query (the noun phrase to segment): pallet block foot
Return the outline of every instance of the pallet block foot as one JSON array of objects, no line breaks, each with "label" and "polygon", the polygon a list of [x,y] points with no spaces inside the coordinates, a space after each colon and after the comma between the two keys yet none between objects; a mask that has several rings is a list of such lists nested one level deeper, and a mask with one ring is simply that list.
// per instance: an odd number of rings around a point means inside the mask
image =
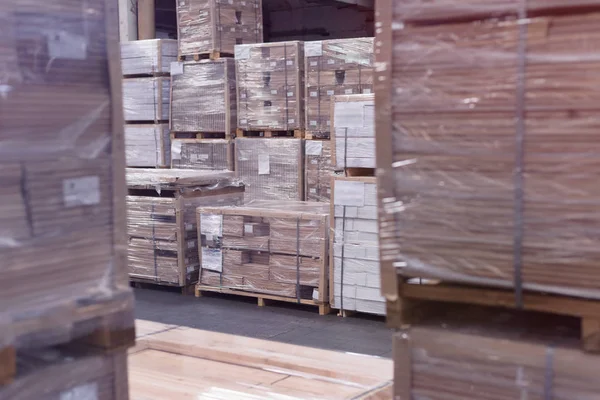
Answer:
[{"label": "pallet block foot", "polygon": [[581,337],[583,349],[588,352],[596,353],[600,352],[600,319],[596,318],[588,317],[583,317],[581,320]]},{"label": "pallet block foot", "polygon": [[13,381],[16,374],[16,352],[15,348],[11,346],[8,346],[0,349],[0,386],[9,384]]},{"label": "pallet block foot", "polygon": [[319,305],[319,315],[327,315],[331,313],[331,309],[329,305],[327,304],[325,305]]},{"label": "pallet block foot", "polygon": [[135,334],[134,319],[132,311],[126,311],[105,316],[100,318],[100,321],[96,321],[95,328],[88,334],[77,339],[76,342],[84,345],[106,350],[110,350],[126,348],[132,346],[135,342]]},{"label": "pallet block foot", "polygon": [[257,301],[258,307],[264,307],[266,306],[266,302],[264,298],[257,298]]},{"label": "pallet block foot", "polygon": [[337,315],[344,318],[351,317],[355,315],[356,313],[355,311],[347,310],[339,310],[338,314]]}]

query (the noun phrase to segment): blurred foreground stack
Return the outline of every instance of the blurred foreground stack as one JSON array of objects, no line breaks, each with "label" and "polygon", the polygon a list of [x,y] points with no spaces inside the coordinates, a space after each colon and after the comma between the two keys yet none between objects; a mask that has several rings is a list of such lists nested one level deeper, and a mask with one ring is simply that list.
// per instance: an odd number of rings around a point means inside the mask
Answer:
[{"label": "blurred foreground stack", "polygon": [[125,195],[123,124],[116,7],[112,1],[87,2],[70,0],[47,2],[21,0],[0,4],[0,59],[2,64],[0,106],[0,150],[2,167],[0,174],[0,314],[0,399],[60,398],[128,399],[125,349],[134,343],[133,298],[126,276]]},{"label": "blurred foreground stack", "polygon": [[[600,351],[600,272],[597,261],[600,255],[600,192],[595,180],[600,170],[600,149],[598,145],[600,60],[599,44],[600,1],[436,1],[379,1],[378,69],[376,93],[377,149],[383,289],[388,305],[388,321],[397,328],[414,325],[396,336],[396,394],[402,398],[449,398],[439,393],[450,392],[457,398],[592,398],[598,390],[594,375],[568,368],[595,368],[600,359],[585,354],[576,347],[592,352]],[[491,306],[480,312],[462,311],[453,303],[467,303]],[[429,301],[435,300],[444,313],[428,312]]]}]

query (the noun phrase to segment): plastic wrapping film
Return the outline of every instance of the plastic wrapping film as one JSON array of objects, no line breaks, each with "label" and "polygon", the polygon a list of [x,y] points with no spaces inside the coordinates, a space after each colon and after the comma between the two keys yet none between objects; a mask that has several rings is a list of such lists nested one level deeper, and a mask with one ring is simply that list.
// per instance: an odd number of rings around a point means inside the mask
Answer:
[{"label": "plastic wrapping film", "polygon": [[[124,164],[121,92],[116,11],[111,2],[60,0],[52,2],[22,0],[0,3],[0,161],[0,326],[0,354],[34,345],[38,347],[66,342],[103,327],[133,334],[133,297],[126,278],[124,231],[124,195],[120,189],[123,178],[119,170]],[[104,317],[123,312],[112,326]],[[10,371],[11,367],[6,361],[2,372]]]},{"label": "plastic wrapping film", "polygon": [[[381,188],[382,210],[382,235],[385,239],[385,266],[407,277],[419,277],[516,289],[516,306],[521,303],[523,290],[537,290],[566,295],[600,298],[600,271],[598,267],[600,231],[600,192],[594,178],[600,171],[600,148],[596,137],[600,122],[600,93],[594,88],[600,80],[599,12],[500,20],[493,19],[425,26],[397,25],[387,52],[394,62],[388,66],[392,82],[381,94],[382,98],[391,87],[391,119],[378,127],[378,162],[385,185]],[[402,15],[394,14],[394,19],[400,22]],[[386,118],[382,111],[380,122]]]},{"label": "plastic wrapping film", "polygon": [[555,315],[517,314],[501,311],[490,312],[490,308],[460,307],[438,311],[438,316],[429,315],[394,335],[394,388],[396,398],[422,400],[471,399],[486,399],[491,398],[501,400],[528,399],[549,399],[558,400],[591,399],[597,397],[600,387],[596,374],[597,355],[587,354],[578,349],[578,320],[569,318],[563,319]]},{"label": "plastic wrapping film", "polygon": [[19,372],[15,380],[11,385],[0,387],[0,400],[28,400],[33,399],[56,400],[125,400],[129,399],[127,372],[127,352],[123,350],[109,353],[104,353],[74,348],[48,348],[26,352],[20,356],[18,366]]},{"label": "plastic wrapping film", "polygon": [[201,171],[177,170],[150,170],[134,169],[127,172],[129,191],[127,198],[129,247],[129,276],[133,279],[181,287],[197,282],[199,269],[197,229],[195,213],[196,207],[212,205],[232,206],[243,203],[243,185],[233,179],[233,173],[216,173]]},{"label": "plastic wrapping film", "polygon": [[330,303],[333,308],[381,315],[385,315],[386,309],[385,299],[381,295],[378,228],[377,215],[377,190],[375,177],[336,177],[333,182],[331,251],[332,253],[330,270],[331,276]]},{"label": "plastic wrapping film", "polygon": [[171,131],[176,132],[216,132],[229,134],[234,131],[237,120],[235,66],[234,59],[222,59],[214,61],[210,60],[196,62],[187,62],[179,64],[179,71],[172,70],[171,125]]},{"label": "plastic wrapping film", "polygon": [[305,75],[306,89],[305,98],[306,120],[306,130],[319,137],[329,137],[331,126],[331,96],[336,95],[364,94],[373,93],[373,55],[374,38],[352,38],[309,42],[305,42]]},{"label": "plastic wrapping film", "polygon": [[301,201],[304,197],[304,141],[300,139],[250,138],[236,138],[235,143],[235,169],[237,178],[244,182],[246,186],[245,201],[259,200],[280,200],[284,204],[290,200]]},{"label": "plastic wrapping film", "polygon": [[295,41],[246,45],[236,45],[235,50],[236,74],[237,80],[238,128],[246,130],[291,130],[304,129],[304,59],[303,42]]},{"label": "plastic wrapping film", "polygon": [[305,196],[307,201],[329,202],[331,195],[331,179],[334,174],[334,170],[332,162],[332,142],[328,140],[307,140],[305,143]]},{"label": "plastic wrapping film", "polygon": [[167,124],[141,124],[132,125],[130,124],[125,126],[125,142],[126,162],[128,167],[169,167],[171,162],[171,145],[170,132]]},{"label": "plastic wrapping film", "polygon": [[145,77],[143,78],[131,78],[123,80],[123,103],[125,118],[126,122],[152,122],[169,121],[170,87],[170,79],[167,77]]},{"label": "plastic wrapping film", "polygon": [[334,96],[332,100],[332,140],[334,144],[333,158],[335,170],[343,170],[347,168],[375,168],[375,115],[374,94],[361,95]]},{"label": "plastic wrapping film", "polygon": [[230,289],[293,298],[299,302],[304,299],[327,303],[327,281],[329,208],[327,204],[289,201],[285,202],[257,200],[238,207],[198,207],[197,212],[198,234],[200,245],[200,254],[201,270],[199,286],[214,288]]},{"label": "plastic wrapping film", "polygon": [[210,170],[216,171],[225,170],[234,171],[234,166],[233,157],[234,141],[226,139],[174,139],[172,142],[172,162],[171,164],[172,168],[185,169]]},{"label": "plastic wrapping film", "polygon": [[262,5],[262,0],[246,0],[242,1],[222,0],[180,0],[177,4],[177,12],[179,51],[180,55],[189,55],[202,54],[216,51],[224,53],[233,54],[235,44],[258,43],[263,42]]},{"label": "plastic wrapping film", "polygon": [[138,40],[121,43],[121,60],[123,76],[169,74],[171,63],[177,61],[177,41],[169,39],[151,39],[149,40]]}]

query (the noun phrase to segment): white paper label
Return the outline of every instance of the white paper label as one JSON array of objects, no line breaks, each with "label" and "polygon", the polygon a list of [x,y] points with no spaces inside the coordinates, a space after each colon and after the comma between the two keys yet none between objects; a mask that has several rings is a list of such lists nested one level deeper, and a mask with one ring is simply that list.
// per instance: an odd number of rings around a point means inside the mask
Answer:
[{"label": "white paper label", "polygon": [[336,205],[361,207],[365,205],[364,201],[365,193],[365,183],[357,181],[350,181],[336,180],[334,188],[334,204]]},{"label": "white paper label", "polygon": [[317,289],[313,289],[313,293],[312,294],[313,300],[318,300],[319,298],[319,291]]},{"label": "white paper label", "polygon": [[230,32],[235,32],[235,27],[231,27],[230,30]]},{"label": "white paper label", "polygon": [[353,89],[346,89],[345,92],[345,94],[353,94]]},{"label": "white paper label", "polygon": [[272,61],[271,63],[270,61],[270,66],[272,67],[276,67],[277,63],[276,61]]},{"label": "white paper label", "polygon": [[306,155],[309,156],[319,156],[323,153],[322,152],[323,145],[321,141],[306,141]]},{"label": "white paper label", "polygon": [[287,60],[286,63],[287,66],[291,66],[295,63],[291,60]]},{"label": "white paper label", "polygon": [[201,255],[202,259],[201,260],[202,268],[219,272],[222,272],[222,260],[223,258],[221,249],[202,247],[201,251]]},{"label": "white paper label", "polygon": [[195,247],[195,243],[197,242],[194,241],[188,241],[187,244],[187,248],[190,249],[191,249]]},{"label": "white paper label", "polygon": [[329,90],[326,92],[328,96],[334,95],[334,91],[333,90]]},{"label": "white paper label", "polygon": [[318,96],[318,92],[310,92],[310,97],[316,97]]},{"label": "white paper label", "polygon": [[235,59],[241,60],[244,59],[249,59],[250,57],[251,50],[250,46],[244,45],[236,45],[234,49],[234,53]]},{"label": "white paper label", "polygon": [[[48,53],[51,58],[61,59],[84,60],[87,58],[87,39],[83,36],[70,33],[66,31],[59,30],[47,33],[47,37]],[[57,29],[61,29],[58,26]]]},{"label": "white paper label", "polygon": [[196,268],[195,266],[188,266],[186,269],[186,271],[188,274],[194,272]]},{"label": "white paper label", "polygon": [[294,95],[294,93],[292,92],[287,92],[287,97],[293,97]]},{"label": "white paper label", "polygon": [[171,76],[175,76],[180,75],[184,73],[184,66],[182,62],[171,62],[170,69]]},{"label": "white paper label", "polygon": [[331,59],[328,59],[327,62],[327,64],[331,65],[335,63],[335,60]]},{"label": "white paper label", "polygon": [[273,89],[272,91],[271,89],[271,94],[272,94],[276,95],[277,94],[277,90]]},{"label": "white paper label", "polygon": [[199,163],[207,162],[209,158],[209,154],[191,154],[190,159],[191,162],[196,163],[201,162]]},{"label": "white paper label", "polygon": [[288,124],[294,124],[295,122],[295,120],[293,119],[289,119],[288,122]]},{"label": "white paper label", "polygon": [[366,88],[362,90],[362,93],[367,94],[368,94],[372,93],[371,89],[367,88]]},{"label": "white paper label", "polygon": [[187,231],[191,231],[195,229],[194,225],[190,223],[185,223],[184,225],[184,229]]},{"label": "white paper label", "polygon": [[305,56],[307,57],[322,56],[323,51],[322,48],[322,42],[320,41],[315,41],[313,42],[305,42],[304,46],[305,52]]},{"label": "white paper label", "polygon": [[317,66],[318,64],[319,63],[315,61],[311,61],[310,64],[310,66]]},{"label": "white paper label", "polygon": [[172,159],[176,160],[180,160],[181,158],[182,146],[183,142],[174,140],[171,145],[171,155]]},{"label": "white paper label", "polygon": [[239,121],[241,122],[240,123],[245,125],[245,123],[246,125],[248,121],[246,120],[248,119],[243,119]]},{"label": "white paper label", "polygon": [[88,384],[77,386],[67,391],[62,392],[60,395],[60,400],[98,400],[98,386],[96,382]]},{"label": "white paper label", "polygon": [[247,97],[245,93],[241,93],[240,96],[241,99],[246,99],[246,97]]},{"label": "white paper label", "polygon": [[261,175],[269,175],[270,173],[270,163],[269,154],[260,154],[258,158],[258,174]]},{"label": "white paper label", "polygon": [[218,237],[222,236],[223,216],[216,214],[208,214],[202,213],[200,217],[200,225],[201,223],[200,231],[201,235],[204,235],[212,237]]},{"label": "white paper label", "polygon": [[312,194],[316,194],[317,193],[317,189],[315,188],[310,188],[309,192]]},{"label": "white paper label", "polygon": [[100,204],[100,180],[98,176],[87,176],[83,177],[63,180],[63,196],[65,207],[74,207]]},{"label": "white paper label", "polygon": [[244,227],[244,233],[247,234],[253,234],[253,225],[251,224],[245,224]]},{"label": "white paper label", "polygon": [[317,121],[311,120],[310,123],[311,126],[317,126]]}]

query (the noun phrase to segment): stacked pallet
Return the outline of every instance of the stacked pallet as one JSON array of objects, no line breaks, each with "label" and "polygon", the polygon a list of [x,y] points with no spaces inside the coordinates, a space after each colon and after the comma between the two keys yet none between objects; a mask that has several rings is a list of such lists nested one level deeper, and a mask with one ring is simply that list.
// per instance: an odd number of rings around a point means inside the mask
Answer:
[{"label": "stacked pallet", "polygon": [[233,146],[232,139],[237,121],[235,64],[233,59],[224,58],[216,60],[191,61],[175,64],[172,71],[171,108],[172,154],[172,168],[207,170],[233,170]]},{"label": "stacked pallet", "polygon": [[[90,383],[86,376],[75,372],[56,377],[61,360],[48,358],[44,372],[21,367],[31,353],[40,354],[57,345],[70,351],[77,345],[87,350],[94,347],[105,359],[109,350],[124,362],[124,348],[134,343],[133,298],[126,279],[125,264],[124,145],[120,74],[117,43],[118,31],[116,8],[110,1],[91,2],[58,0],[53,2],[25,0],[0,4],[0,25],[16,29],[5,29],[0,37],[0,63],[3,67],[0,103],[0,238],[0,399],[45,398],[51,395],[64,398],[76,387]],[[117,371],[108,368],[103,371],[108,380],[118,379]]]},{"label": "stacked pallet", "polygon": [[329,214],[327,204],[306,202],[255,201],[238,207],[197,207],[198,236],[200,241],[199,255],[201,267],[198,291],[214,291],[250,295],[261,299],[268,298],[305,304],[318,305],[322,314],[328,312],[328,281],[327,277]]},{"label": "stacked pallet", "polygon": [[307,201],[322,202],[329,203],[331,196],[331,184],[334,173],[334,168],[332,160],[332,142],[329,140],[305,140],[305,197]]},{"label": "stacked pallet", "polygon": [[127,195],[129,250],[129,276],[131,281],[158,284],[182,288],[184,291],[198,280],[199,267],[197,230],[195,214],[196,207],[211,205],[231,206],[243,203],[244,187],[231,179],[233,173],[223,172],[206,172],[177,170],[128,169],[127,174],[128,197]]},{"label": "stacked pallet", "polygon": [[176,41],[162,39],[125,42],[121,44],[121,61],[123,73],[124,100],[125,118],[128,123],[125,130],[126,150],[126,158],[127,166],[134,167],[151,167],[164,168],[170,166],[170,139],[168,126],[169,112],[168,108],[169,100],[169,74],[171,62],[176,61],[177,52]]},{"label": "stacked pallet", "polygon": [[[377,107],[377,160],[379,184],[383,290],[388,302],[388,319],[394,328],[406,323],[411,311],[426,301],[467,302],[579,317],[579,333],[584,350],[600,351],[600,271],[596,261],[600,255],[598,224],[600,197],[593,178],[600,170],[597,136],[600,98],[593,85],[600,80],[600,57],[598,52],[600,1],[541,2],[500,1],[488,6],[477,0],[434,2],[414,0],[405,2],[380,1],[378,46]],[[456,365],[456,397],[483,397],[492,391],[498,399],[512,399],[526,391],[519,383],[501,387],[507,372],[520,378],[525,366],[531,397],[584,398],[596,391],[595,383],[582,372],[571,373],[562,366],[568,359],[571,366],[598,362],[572,348],[546,348],[546,341],[535,338],[531,345],[525,345],[522,338],[511,339],[512,332],[498,332],[482,318],[482,330],[475,331],[469,341],[470,356],[456,347],[442,355],[430,333],[411,353],[439,354],[439,364]],[[435,378],[436,368],[431,367],[431,375],[413,375],[413,387],[424,393],[446,383]],[[488,376],[477,382],[467,381],[463,365]],[[413,367],[424,371],[431,362],[420,359]],[[452,338],[461,336],[453,327],[444,333]],[[559,317],[552,315],[549,324],[551,328],[559,325]],[[500,312],[493,307],[486,310],[491,318]],[[497,355],[483,353],[495,345],[498,349]],[[556,379],[544,384],[545,373]],[[503,370],[490,360],[507,364]]]}]

